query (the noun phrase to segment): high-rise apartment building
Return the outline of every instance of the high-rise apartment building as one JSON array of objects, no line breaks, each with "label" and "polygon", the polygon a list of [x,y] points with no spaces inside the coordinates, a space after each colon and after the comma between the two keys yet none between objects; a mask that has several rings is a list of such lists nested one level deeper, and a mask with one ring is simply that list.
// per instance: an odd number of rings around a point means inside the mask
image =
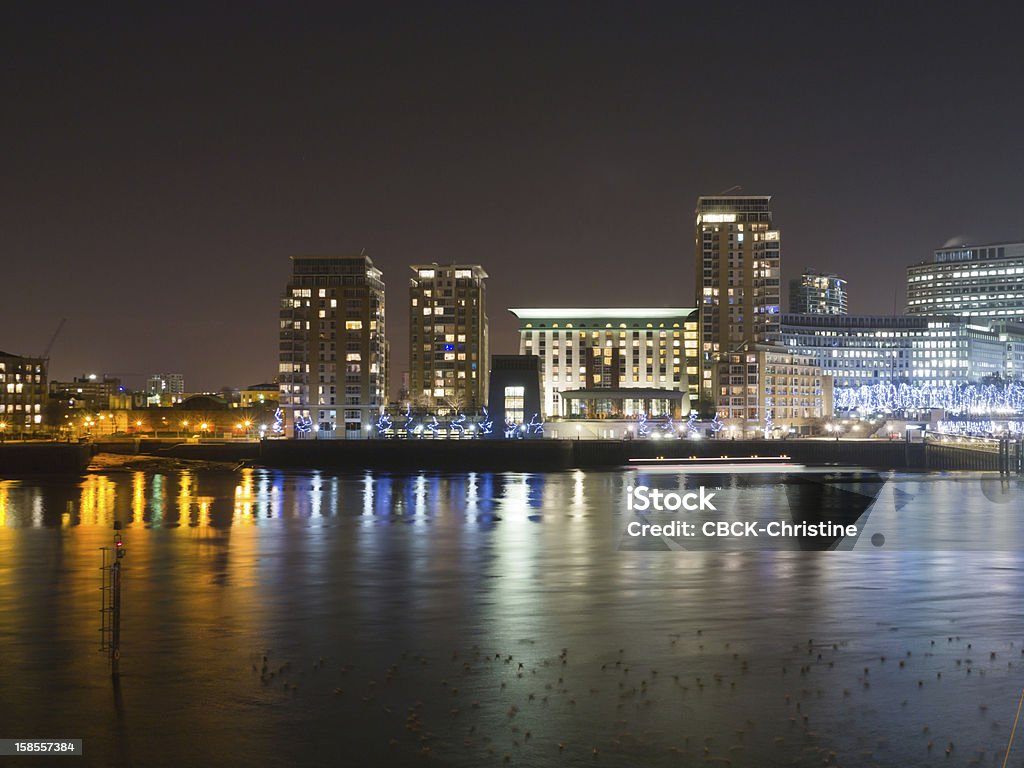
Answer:
[{"label": "high-rise apartment building", "polygon": [[150,394],[184,394],[184,388],[183,375],[179,373],[158,373],[150,376],[147,380],[146,391]]},{"label": "high-rise apartment building", "polygon": [[1002,319],[1020,322],[1024,317],[1024,242],[1009,242],[975,246],[957,246],[936,250],[932,261],[909,266],[907,273],[907,315],[954,315],[973,318]]},{"label": "high-rise apartment building", "polygon": [[834,274],[821,273],[807,270],[800,277],[790,281],[790,314],[848,314],[847,281]]},{"label": "high-rise apartment building", "polygon": [[280,303],[280,363],[279,367],[280,403],[285,415],[285,432],[297,436],[360,438],[369,435],[387,401],[385,322],[385,291],[381,272],[366,255],[353,257],[292,256],[292,275]]},{"label": "high-rise apartment building", "polygon": [[699,197],[697,205],[695,231],[696,296],[700,319],[700,379],[702,396],[714,397],[713,364],[718,357],[748,344],[765,342],[777,331],[780,306],[780,232],[772,227],[771,196],[719,195]]},{"label": "high-rise apartment building", "polygon": [[434,264],[412,265],[415,277],[410,280],[409,392],[413,406],[444,412],[477,411],[487,404],[488,372],[488,321],[486,311],[486,273],[481,266],[472,264]]}]

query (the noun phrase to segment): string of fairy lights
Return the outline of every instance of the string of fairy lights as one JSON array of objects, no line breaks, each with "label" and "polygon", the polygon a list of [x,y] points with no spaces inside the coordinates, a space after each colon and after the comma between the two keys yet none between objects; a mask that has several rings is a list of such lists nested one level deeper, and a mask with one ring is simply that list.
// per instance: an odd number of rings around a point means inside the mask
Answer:
[{"label": "string of fairy lights", "polygon": [[834,393],[834,411],[839,412],[897,413],[941,409],[950,415],[1005,416],[1024,413],[1024,384],[1016,381],[997,384],[919,385],[899,384],[884,384],[836,389]]}]

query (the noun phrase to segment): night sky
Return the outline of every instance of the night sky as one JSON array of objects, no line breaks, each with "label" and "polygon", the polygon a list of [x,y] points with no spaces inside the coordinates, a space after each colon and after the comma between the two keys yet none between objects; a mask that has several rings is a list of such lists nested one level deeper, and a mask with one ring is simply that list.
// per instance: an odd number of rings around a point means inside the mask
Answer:
[{"label": "night sky", "polygon": [[0,22],[3,116],[0,126],[0,350],[39,355],[62,317],[69,319],[52,352],[51,379],[104,371],[141,386],[140,373],[183,372],[190,391],[270,381],[277,369],[277,305],[293,254],[368,254],[385,273],[394,383],[405,367],[409,263],[475,261],[488,270],[492,351],[518,350],[510,306],[693,305],[693,213],[696,197],[741,185],[747,194],[772,194],[786,281],[806,266],[837,271],[849,280],[854,313],[892,313],[895,288],[902,312],[905,268],[956,236],[973,242],[1024,239],[1024,60],[1020,10],[931,3],[794,5],[771,3],[501,5],[488,3],[332,6],[221,2],[114,10],[83,3],[5,5]]}]

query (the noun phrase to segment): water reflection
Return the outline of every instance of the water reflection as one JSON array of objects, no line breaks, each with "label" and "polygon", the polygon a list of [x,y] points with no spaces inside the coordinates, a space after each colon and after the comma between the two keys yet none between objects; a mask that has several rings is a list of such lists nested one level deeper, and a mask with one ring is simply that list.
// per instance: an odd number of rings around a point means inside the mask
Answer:
[{"label": "water reflection", "polygon": [[[0,710],[11,733],[72,733],[86,737],[92,765],[185,764],[333,765],[352,752],[369,764],[422,764],[424,745],[440,765],[525,764],[671,765],[704,763],[822,765],[834,751],[840,764],[928,765],[937,754],[952,766],[1005,743],[1016,702],[1022,633],[1018,607],[1024,564],[1018,551],[965,553],[913,552],[620,552],[625,487],[646,477],[636,472],[353,474],[245,471],[91,474],[78,481],[0,481]],[[909,477],[883,495],[870,520],[900,537],[919,527],[941,543],[984,527],[1013,542],[1012,503],[996,504],[958,477]],[[109,544],[114,519],[125,521],[127,542],[122,712],[113,707],[104,659],[93,652],[98,622],[98,547]],[[718,475],[715,481],[752,510],[766,513],[795,495],[789,487]],[[647,480],[664,488],[693,488],[695,477],[661,476]],[[405,727],[411,709],[422,726],[415,734]],[[948,740],[958,745],[951,759],[938,752]]]}]

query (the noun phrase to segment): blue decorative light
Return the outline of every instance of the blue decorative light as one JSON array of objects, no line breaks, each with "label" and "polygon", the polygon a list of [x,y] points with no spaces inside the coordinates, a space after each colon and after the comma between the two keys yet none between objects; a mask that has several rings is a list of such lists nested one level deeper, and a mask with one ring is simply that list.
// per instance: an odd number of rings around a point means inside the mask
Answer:
[{"label": "blue decorative light", "polygon": [[724,428],[724,424],[721,420],[718,414],[716,413],[710,424],[710,427],[713,433],[716,434],[720,432]]},{"label": "blue decorative light", "polygon": [[456,418],[449,423],[449,428],[459,432],[460,436],[465,434],[465,429],[462,424],[466,421],[466,416],[460,412]]},{"label": "blue decorative light", "polygon": [[295,428],[297,432],[304,434],[309,433],[312,429],[312,420],[310,416],[306,415],[298,415],[295,420]]},{"label": "blue decorative light", "polygon": [[284,415],[282,410],[279,406],[274,413],[274,420],[272,428],[272,432],[279,433],[283,432],[284,426]]},{"label": "blue decorative light", "polygon": [[542,421],[539,417],[539,414],[535,413],[531,418],[530,422],[525,425],[527,433],[538,434],[543,435],[544,431],[544,426]]},{"label": "blue decorative light", "polygon": [[642,412],[638,417],[638,425],[637,432],[639,436],[647,436],[649,433],[649,426],[647,422],[647,414]]},{"label": "blue decorative light", "polygon": [[834,411],[891,412],[920,411],[932,409],[942,409],[951,414],[985,416],[1019,414],[1024,413],[1024,384],[1016,382],[978,385],[973,384],[941,385],[878,384],[869,386],[838,388],[834,394]]},{"label": "blue decorative light", "polygon": [[483,414],[482,420],[478,424],[482,435],[489,435],[493,433],[493,422],[490,418],[488,409],[486,406],[482,408]]}]

